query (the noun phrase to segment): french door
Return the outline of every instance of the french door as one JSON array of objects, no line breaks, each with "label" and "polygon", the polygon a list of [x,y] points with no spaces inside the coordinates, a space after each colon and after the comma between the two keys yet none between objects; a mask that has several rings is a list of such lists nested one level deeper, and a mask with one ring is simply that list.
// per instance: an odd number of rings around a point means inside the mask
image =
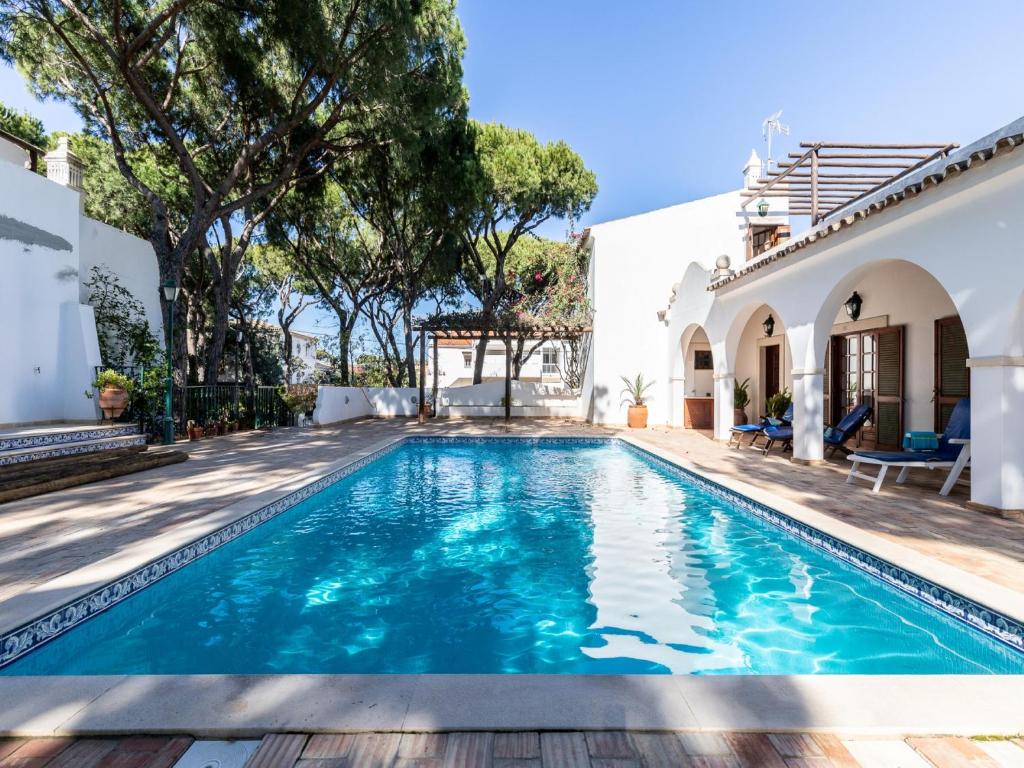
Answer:
[{"label": "french door", "polygon": [[970,379],[967,361],[969,356],[966,335],[959,316],[953,316],[935,320],[935,388],[934,395],[935,417],[935,431],[940,433],[944,431],[954,407],[959,400],[970,395]]},{"label": "french door", "polygon": [[825,405],[833,425],[862,402],[872,407],[873,413],[857,436],[851,440],[851,447],[869,449],[898,450],[902,442],[904,373],[903,368],[903,328],[898,326],[832,336],[827,363],[826,385],[828,394]]}]

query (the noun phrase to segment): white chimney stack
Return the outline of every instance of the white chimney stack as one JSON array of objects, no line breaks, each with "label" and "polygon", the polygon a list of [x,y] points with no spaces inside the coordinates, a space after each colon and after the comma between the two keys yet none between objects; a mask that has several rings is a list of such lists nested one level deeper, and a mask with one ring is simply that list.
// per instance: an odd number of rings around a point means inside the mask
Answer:
[{"label": "white chimney stack", "polygon": [[757,181],[761,178],[762,170],[762,162],[755,150],[752,148],[750,156],[743,170],[745,186],[745,188],[750,189],[755,187]]},{"label": "white chimney stack", "polygon": [[68,137],[63,136],[58,139],[58,147],[45,155],[46,169],[48,179],[71,189],[79,193],[80,203],[80,210],[84,212],[83,162],[71,149]]}]

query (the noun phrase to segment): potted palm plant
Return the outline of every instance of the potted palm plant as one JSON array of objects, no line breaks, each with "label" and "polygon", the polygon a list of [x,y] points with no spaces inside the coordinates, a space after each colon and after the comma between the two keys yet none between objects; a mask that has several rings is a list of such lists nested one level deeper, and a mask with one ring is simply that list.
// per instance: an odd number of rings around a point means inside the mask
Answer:
[{"label": "potted palm plant", "polygon": [[792,396],[787,388],[786,388],[766,399],[765,405],[766,415],[771,418],[776,419],[781,419],[789,407],[792,401]]},{"label": "potted palm plant", "polygon": [[128,407],[130,394],[134,383],[132,379],[111,369],[107,369],[98,373],[93,385],[99,393],[99,403],[104,416],[109,419],[114,419],[120,416]]},{"label": "potted palm plant", "polygon": [[648,419],[648,410],[646,404],[646,392],[655,382],[644,382],[642,372],[632,380],[624,376],[621,378],[625,385],[623,392],[627,397],[623,400],[629,404],[627,421],[629,428],[641,429],[646,428]]},{"label": "potted palm plant", "polygon": [[747,423],[747,418],[745,410],[749,403],[749,384],[750,380],[749,377],[742,382],[734,381],[734,425],[742,425]]}]

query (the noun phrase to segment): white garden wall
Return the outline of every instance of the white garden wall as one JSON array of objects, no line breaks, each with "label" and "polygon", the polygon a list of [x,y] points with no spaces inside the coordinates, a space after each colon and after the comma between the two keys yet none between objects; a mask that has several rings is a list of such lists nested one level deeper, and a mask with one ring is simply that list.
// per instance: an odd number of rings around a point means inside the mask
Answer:
[{"label": "white garden wall", "polygon": [[162,343],[162,311],[160,303],[160,284],[159,271],[155,255],[149,242],[103,223],[83,216],[80,220],[80,279],[82,286],[79,299],[83,304],[88,302],[88,290],[83,284],[90,279],[92,266],[104,266],[116,275],[121,285],[143,304],[151,331]]},{"label": "white garden wall", "polygon": [[[315,425],[322,426],[358,418],[414,417],[418,414],[418,388],[372,388],[320,386],[313,418]],[[581,397],[560,388],[537,383],[512,381],[512,415],[518,417],[548,417],[583,418]],[[503,416],[504,381],[440,389],[438,393],[437,414],[441,418],[482,417]],[[428,401],[432,393],[428,387],[427,395]]]},{"label": "white garden wall", "polygon": [[[12,163],[0,161],[0,269],[0,322],[5,330],[0,335],[0,359],[5,360],[3,382],[0,386],[0,425],[59,420],[66,417],[64,383],[73,374],[64,367],[71,362],[61,356],[61,335],[76,329],[62,328],[62,323],[72,322],[79,316],[75,311],[62,316],[62,305],[79,306],[78,265],[79,243],[78,194]],[[89,402],[82,394],[82,401],[88,406]]]},{"label": "white garden wall", "polygon": [[80,215],[80,193],[0,158],[0,308],[0,321],[6,331],[0,335],[0,358],[5,361],[4,383],[0,388],[0,424],[92,420],[99,416],[95,402],[85,396],[100,360],[93,310],[86,303],[87,292],[82,286],[93,264],[105,263],[143,304],[153,332],[160,338],[161,330],[156,259],[147,242]]},{"label": "white garden wall", "polygon": [[321,426],[358,418],[371,417],[408,417],[417,415],[418,388],[371,388],[328,386],[319,386],[317,402],[312,419],[315,425]]}]

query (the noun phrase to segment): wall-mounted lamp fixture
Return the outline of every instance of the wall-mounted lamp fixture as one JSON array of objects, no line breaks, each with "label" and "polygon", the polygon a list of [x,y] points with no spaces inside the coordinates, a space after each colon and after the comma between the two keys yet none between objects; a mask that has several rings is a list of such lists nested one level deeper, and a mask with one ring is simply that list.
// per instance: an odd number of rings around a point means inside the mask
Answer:
[{"label": "wall-mounted lamp fixture", "polygon": [[774,331],[775,325],[775,321],[772,315],[770,313],[762,324],[766,337],[772,337]]},{"label": "wall-mounted lamp fixture", "polygon": [[769,211],[769,204],[767,200],[761,199],[758,204],[757,209],[758,215],[761,217],[766,217]]},{"label": "wall-mounted lamp fixture", "polygon": [[855,290],[844,305],[847,313],[851,320],[855,321],[859,318],[863,304],[863,300]]}]

